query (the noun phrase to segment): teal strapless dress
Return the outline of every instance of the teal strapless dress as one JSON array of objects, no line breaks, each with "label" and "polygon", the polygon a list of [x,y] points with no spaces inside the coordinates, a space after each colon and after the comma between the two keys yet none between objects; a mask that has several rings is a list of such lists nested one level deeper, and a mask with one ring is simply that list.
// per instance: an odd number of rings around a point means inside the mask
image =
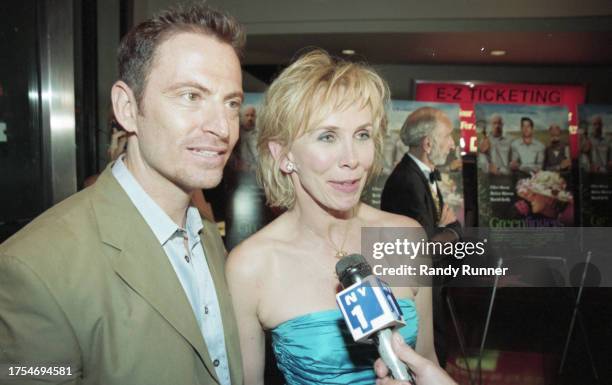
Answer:
[{"label": "teal strapless dress", "polygon": [[[373,363],[378,357],[376,346],[354,342],[346,326],[340,310],[332,309],[324,311],[312,313],[297,317],[284,322],[271,330],[272,338],[272,347],[277,361],[278,367],[283,374],[288,385],[316,384],[374,384],[376,379],[373,369]],[[414,301],[407,299],[399,299],[399,304],[406,322],[406,326],[400,329],[400,333],[405,339],[407,343],[415,347],[418,328],[418,318]]]}]

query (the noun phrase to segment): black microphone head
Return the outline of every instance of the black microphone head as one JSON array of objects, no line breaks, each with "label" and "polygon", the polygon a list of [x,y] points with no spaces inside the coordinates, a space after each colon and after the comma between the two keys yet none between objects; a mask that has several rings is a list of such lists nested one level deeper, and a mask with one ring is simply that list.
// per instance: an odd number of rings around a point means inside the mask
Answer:
[{"label": "black microphone head", "polygon": [[341,285],[345,288],[359,281],[372,274],[372,269],[363,256],[359,254],[351,254],[340,259],[337,263],[335,269]]}]

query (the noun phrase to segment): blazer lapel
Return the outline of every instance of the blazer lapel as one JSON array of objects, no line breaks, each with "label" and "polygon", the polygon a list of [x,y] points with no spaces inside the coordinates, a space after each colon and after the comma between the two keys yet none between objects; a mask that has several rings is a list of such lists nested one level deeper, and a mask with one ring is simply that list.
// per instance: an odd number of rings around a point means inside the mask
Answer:
[{"label": "blazer lapel", "polygon": [[215,224],[204,219],[204,226],[201,236],[202,245],[204,249],[207,261],[215,287],[221,313],[223,327],[227,354],[229,363],[231,382],[239,384],[243,383],[242,374],[242,364],[237,325],[234,314],[233,306],[225,278],[225,264],[226,252]]},{"label": "blazer lapel", "polygon": [[98,223],[102,241],[120,251],[111,257],[112,266],[118,275],[136,292],[143,298],[183,336],[193,347],[213,378],[218,379],[210,356],[191,306],[176,274],[166,254],[147,224],[122,188],[113,177],[109,166],[101,175],[94,186],[97,198],[93,200],[94,210]]}]

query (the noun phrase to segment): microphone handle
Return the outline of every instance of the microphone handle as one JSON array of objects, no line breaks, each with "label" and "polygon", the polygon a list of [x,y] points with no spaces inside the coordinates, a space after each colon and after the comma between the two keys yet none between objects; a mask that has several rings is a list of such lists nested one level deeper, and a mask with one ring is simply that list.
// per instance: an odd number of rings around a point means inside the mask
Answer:
[{"label": "microphone handle", "polygon": [[416,383],[410,371],[405,364],[401,361],[393,350],[391,342],[392,335],[392,331],[389,327],[378,332],[377,333],[377,344],[379,355],[390,370],[394,379],[399,380],[408,381],[412,384]]}]

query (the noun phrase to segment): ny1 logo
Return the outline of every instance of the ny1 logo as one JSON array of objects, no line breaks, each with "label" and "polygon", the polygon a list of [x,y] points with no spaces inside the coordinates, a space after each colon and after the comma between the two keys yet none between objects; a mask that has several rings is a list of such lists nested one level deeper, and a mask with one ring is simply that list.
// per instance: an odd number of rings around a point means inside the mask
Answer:
[{"label": "ny1 logo", "polygon": [[355,340],[366,338],[373,333],[383,328],[402,322],[402,316],[399,306],[392,293],[390,288],[377,278],[375,278],[374,285],[368,280],[355,284],[336,295],[338,304],[341,309],[348,326]]}]

